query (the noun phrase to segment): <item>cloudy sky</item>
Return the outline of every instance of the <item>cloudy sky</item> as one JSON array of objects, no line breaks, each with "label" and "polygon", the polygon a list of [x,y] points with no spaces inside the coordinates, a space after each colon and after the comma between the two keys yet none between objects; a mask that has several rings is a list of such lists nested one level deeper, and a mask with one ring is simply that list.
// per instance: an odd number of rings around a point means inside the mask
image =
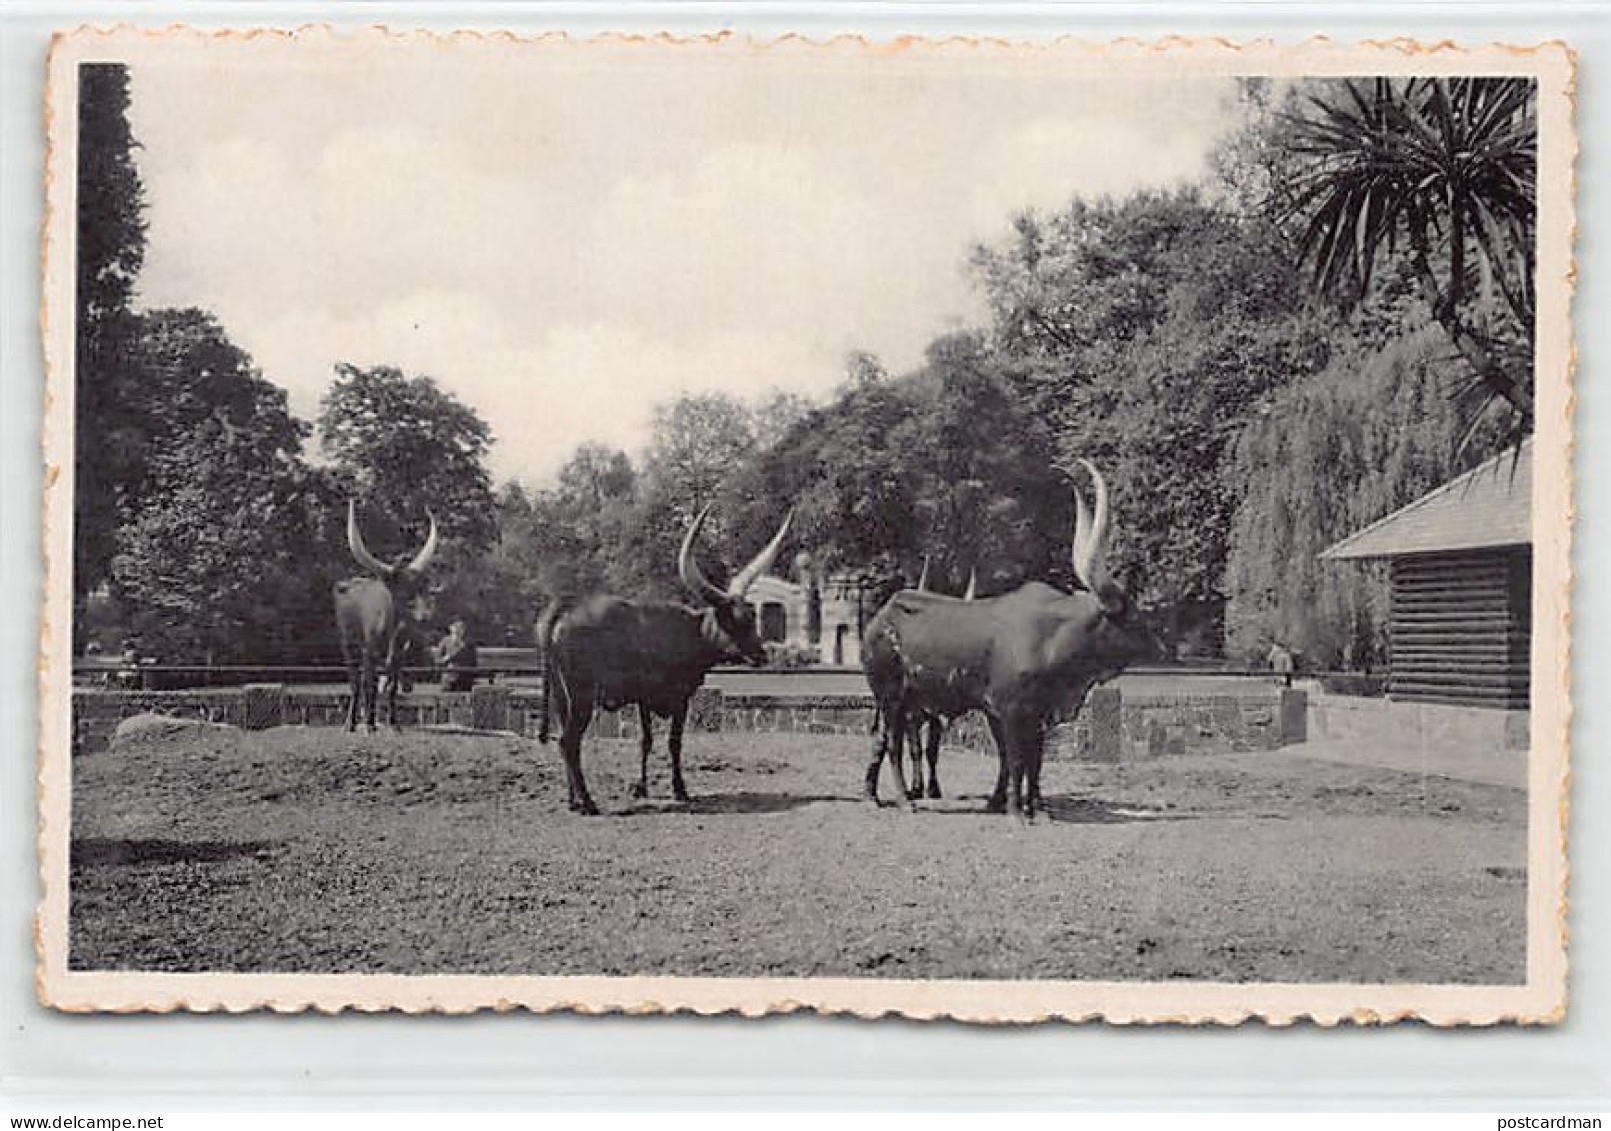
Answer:
[{"label": "cloudy sky", "polygon": [[912,366],[935,333],[979,322],[979,303],[961,267],[971,243],[1001,235],[1016,209],[1197,178],[1227,116],[1230,80],[1165,74],[1122,81],[1039,62],[986,57],[573,48],[534,51],[439,51],[361,67],[310,58],[295,65],[141,64],[132,68],[132,115],[149,204],[149,249],[140,294],[146,307],[194,305],[213,311],[269,378],[290,390],[293,411],[311,420],[337,360],[428,373],[478,411],[494,430],[493,476],[542,484],[581,440],[599,439],[635,451],[645,441],[651,405],[689,390],[721,390],[750,396],[780,387],[823,399],[841,378],[848,350],[871,349],[897,372]]}]

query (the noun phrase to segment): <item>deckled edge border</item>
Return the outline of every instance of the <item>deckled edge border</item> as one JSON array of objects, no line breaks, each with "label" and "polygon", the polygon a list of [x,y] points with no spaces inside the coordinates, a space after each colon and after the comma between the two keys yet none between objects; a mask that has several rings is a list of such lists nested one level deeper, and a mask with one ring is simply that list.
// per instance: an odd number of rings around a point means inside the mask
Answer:
[{"label": "deckled edge border", "polygon": [[[903,36],[883,42],[850,33],[820,39],[792,33],[766,38],[729,31],[696,35],[604,33],[590,34],[368,29],[343,33],[328,25],[208,31],[178,23],[147,29],[121,23],[55,34],[47,62],[44,119],[47,142],[41,251],[43,298],[40,314],[45,379],[42,439],[44,581],[39,641],[40,742],[38,754],[40,901],[35,921],[36,991],[41,1004],[66,1012],[403,1012],[411,1014],[502,1012],[760,1017],[805,1012],[870,1020],[888,1016],[999,1025],[1098,1021],[1115,1025],[1231,1026],[1257,1020],[1277,1027],[1306,1022],[1324,1027],[1417,1021],[1436,1027],[1558,1024],[1566,1016],[1569,925],[1570,649],[1571,538],[1576,515],[1574,471],[1577,348],[1569,317],[1576,290],[1577,56],[1559,39],[1522,47],[1496,43],[1466,48],[1447,38],[1426,45],[1406,36],[1344,45],[1319,35],[1286,46],[1269,37],[1239,42],[1221,37],[1120,38],[1100,43],[1069,36],[1037,41],[987,36]],[[1551,978],[1533,986],[1538,927],[1528,906],[1529,983],[1497,987],[1171,983],[1121,983],[639,978],[494,978],[248,974],[159,975],[66,971],[66,902],[52,899],[68,881],[65,836],[52,841],[53,819],[70,820],[70,773],[63,772],[59,799],[51,773],[62,758],[70,772],[70,729],[51,753],[53,589],[72,569],[53,552],[54,520],[67,504],[58,457],[72,442],[55,427],[58,379],[52,313],[63,233],[56,233],[60,188],[55,177],[63,138],[55,114],[59,66],[72,48],[88,43],[112,47],[177,40],[189,48],[217,41],[240,47],[263,39],[290,47],[316,40],[348,49],[380,45],[443,45],[724,47],[763,51],[860,49],[882,54],[971,51],[1073,53],[1127,64],[1183,51],[1224,64],[1273,56],[1303,57],[1305,74],[1350,73],[1337,65],[1363,54],[1455,64],[1496,53],[1539,61],[1541,137],[1540,180],[1545,173],[1542,122],[1549,67],[1564,66],[1559,95],[1565,103],[1566,260],[1560,280],[1565,357],[1561,370],[1565,509],[1559,585],[1561,649],[1547,669],[1533,674],[1556,679],[1563,711],[1554,739],[1559,749],[1557,883]],[[1020,992],[1027,984],[1037,997],[1150,996],[1151,991],[1246,999],[1256,1004],[1140,1008],[1101,1002],[1004,1009],[955,1002],[979,994]],[[1512,1004],[1465,1012],[1458,1001],[1477,996],[1518,999]],[[1349,994],[1351,1007],[1302,1002],[1331,993]],[[1529,834],[1529,905],[1536,868]],[[846,1001],[828,987],[873,1000]],[[719,1000],[701,1000],[695,989],[714,990]],[[249,987],[274,984],[272,994]]]}]

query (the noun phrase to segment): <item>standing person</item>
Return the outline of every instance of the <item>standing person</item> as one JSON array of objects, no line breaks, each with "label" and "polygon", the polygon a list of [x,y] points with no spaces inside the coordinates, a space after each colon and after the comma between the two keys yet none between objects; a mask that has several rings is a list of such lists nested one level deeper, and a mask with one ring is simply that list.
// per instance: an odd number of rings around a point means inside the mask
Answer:
[{"label": "standing person", "polygon": [[1293,680],[1294,662],[1293,654],[1280,641],[1276,641],[1272,646],[1268,655],[1268,660],[1277,677],[1282,680],[1284,686],[1290,688]]},{"label": "standing person", "polygon": [[474,683],[477,664],[476,648],[467,635],[464,619],[455,619],[451,624],[448,633],[434,650],[434,657],[438,665],[443,668],[442,687],[443,691],[469,691]]}]

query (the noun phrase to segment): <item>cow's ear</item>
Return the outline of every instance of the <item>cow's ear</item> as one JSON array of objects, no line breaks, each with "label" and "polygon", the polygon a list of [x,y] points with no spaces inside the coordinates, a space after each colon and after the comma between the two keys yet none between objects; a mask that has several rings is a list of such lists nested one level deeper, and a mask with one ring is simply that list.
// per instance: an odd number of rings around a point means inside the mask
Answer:
[{"label": "cow's ear", "polygon": [[1122,618],[1129,612],[1131,603],[1127,592],[1114,582],[1105,580],[1100,585],[1097,594],[1101,602],[1104,612],[1109,618],[1116,619]]}]

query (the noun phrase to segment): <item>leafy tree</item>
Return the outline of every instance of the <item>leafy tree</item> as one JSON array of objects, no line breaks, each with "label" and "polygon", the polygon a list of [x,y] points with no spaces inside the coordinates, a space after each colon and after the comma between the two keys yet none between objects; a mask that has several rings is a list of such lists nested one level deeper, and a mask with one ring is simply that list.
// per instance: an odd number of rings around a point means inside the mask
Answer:
[{"label": "leafy tree", "polygon": [[854,389],[890,379],[890,374],[878,356],[866,350],[853,350],[847,356],[845,362],[845,383],[847,388]]},{"label": "leafy tree", "polygon": [[809,414],[813,407],[809,398],[785,391],[777,391],[759,400],[751,410],[751,426],[755,447],[763,450],[775,446],[802,420]]},{"label": "leafy tree", "polygon": [[1236,445],[1236,474],[1246,487],[1236,511],[1226,576],[1228,652],[1245,660],[1262,659],[1274,639],[1296,648],[1315,665],[1363,667],[1386,660],[1387,584],[1381,565],[1321,561],[1317,555],[1330,545],[1439,486],[1496,448],[1501,430],[1493,414],[1461,460],[1454,459],[1455,439],[1465,425],[1447,391],[1457,375],[1438,331],[1429,326],[1378,349],[1343,348],[1330,367],[1287,391],[1249,426]]},{"label": "leafy tree", "polygon": [[646,493],[663,498],[664,504],[684,520],[692,517],[706,503],[711,501],[727,472],[752,452],[756,445],[754,426],[750,411],[741,401],[723,394],[696,394],[682,397],[655,410],[652,440],[645,460]]},{"label": "leafy tree", "polygon": [[1279,230],[1185,191],[1139,194],[1120,203],[1075,203],[1056,216],[1019,216],[1008,240],[976,250],[972,263],[994,314],[990,348],[1006,378],[1053,433],[1058,462],[1073,475],[1079,458],[1092,460],[1109,480],[1114,508],[1108,564],[1159,617],[1166,637],[1203,636],[1201,647],[1216,650],[1231,518],[1238,503],[1238,480],[1226,474],[1239,430],[1288,383],[1326,364],[1331,320],[1310,308]]},{"label": "leafy tree", "polygon": [[810,413],[774,447],[758,453],[730,478],[721,504],[751,536],[761,536],[787,507],[796,507],[795,547],[806,552],[815,569],[860,587],[871,605],[891,588],[915,580],[922,558],[929,556],[934,586],[959,592],[975,567],[986,591],[1067,569],[1072,508],[1066,484],[1054,467],[1050,439],[995,369],[984,342],[975,334],[943,336],[931,346],[923,368],[903,378],[848,383],[834,403]]},{"label": "leafy tree", "polygon": [[1533,293],[1537,135],[1535,83],[1528,79],[1465,77],[1382,78],[1339,81],[1308,97],[1302,112],[1290,118],[1287,145],[1303,162],[1294,184],[1293,209],[1306,220],[1302,250],[1323,290],[1357,296],[1367,292],[1376,267],[1403,249],[1405,261],[1433,317],[1469,368],[1471,379],[1457,394],[1467,407],[1465,442],[1482,426],[1488,408],[1498,403],[1510,409],[1513,436],[1531,430],[1535,298]]},{"label": "leafy tree", "polygon": [[624,452],[596,442],[588,442],[580,445],[559,473],[556,496],[571,513],[578,516],[600,513],[608,504],[632,497],[636,488],[637,474],[629,458]]},{"label": "leafy tree", "polygon": [[527,537],[533,571],[540,594],[556,596],[572,596],[609,588],[609,578],[627,573],[621,562],[627,532],[635,519],[639,475],[625,453],[599,444],[583,444],[561,470],[556,488],[538,494],[533,501],[530,531]]},{"label": "leafy tree", "polygon": [[130,515],[131,484],[140,477],[145,450],[143,423],[134,408],[138,386],[138,323],[131,309],[135,282],[144,260],[146,228],[142,185],[134,158],[135,141],[128,122],[129,76],[124,65],[89,63],[79,67],[76,260],[77,313],[75,347],[74,585],[77,594],[87,593],[107,577],[114,548],[114,530]]},{"label": "leafy tree", "polygon": [[[723,394],[690,394],[655,409],[652,437],[629,515],[613,517],[615,533],[605,565],[605,587],[615,592],[676,598],[687,597],[676,570],[677,555],[687,526],[702,508],[717,501],[721,488],[736,467],[755,451],[756,441],[752,412],[743,402]],[[722,577],[729,565],[719,549],[741,532],[728,508],[714,508],[700,548],[701,559],[713,581]]]},{"label": "leafy tree", "polygon": [[488,548],[496,534],[494,501],[485,462],[492,440],[491,431],[478,415],[427,377],[409,377],[393,367],[362,368],[339,362],[336,377],[323,399],[318,423],[322,449],[358,495],[363,510],[366,540],[376,538],[369,546],[382,558],[420,543],[426,510],[435,516],[448,553],[474,553]]},{"label": "leafy tree", "polygon": [[327,510],[317,475],[302,463],[299,452],[307,427],[289,415],[285,391],[265,380],[211,316],[197,310],[157,311],[138,320],[150,447],[133,514],[119,531],[112,572],[147,650],[170,662],[218,662],[293,658],[318,649],[329,637],[329,555],[320,528]]}]

